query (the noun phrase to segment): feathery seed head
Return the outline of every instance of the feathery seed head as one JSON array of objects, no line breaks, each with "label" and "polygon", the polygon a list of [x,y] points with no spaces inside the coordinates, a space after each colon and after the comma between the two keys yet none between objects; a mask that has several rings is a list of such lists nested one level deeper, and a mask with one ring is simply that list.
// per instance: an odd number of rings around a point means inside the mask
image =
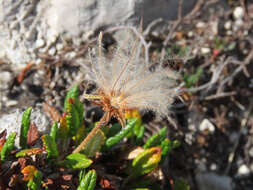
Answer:
[{"label": "feathery seed head", "polygon": [[112,59],[108,60],[103,54],[102,41],[102,33],[100,33],[98,43],[97,56],[90,56],[92,68],[92,75],[98,87],[97,91],[97,95],[85,95],[85,98],[90,99],[96,104],[102,106],[103,110],[109,115],[108,119],[113,116],[117,118],[123,126],[125,124],[124,113],[128,110],[137,109],[146,110],[146,109],[155,111],[159,115],[164,115],[168,114],[168,108],[171,104],[174,97],[178,95],[178,90],[176,87],[176,80],[178,77],[176,73],[168,69],[161,66],[156,67],[151,73],[151,65],[147,65],[140,57],[140,44],[138,40],[133,40],[129,39],[129,34],[121,45],[114,51]]}]

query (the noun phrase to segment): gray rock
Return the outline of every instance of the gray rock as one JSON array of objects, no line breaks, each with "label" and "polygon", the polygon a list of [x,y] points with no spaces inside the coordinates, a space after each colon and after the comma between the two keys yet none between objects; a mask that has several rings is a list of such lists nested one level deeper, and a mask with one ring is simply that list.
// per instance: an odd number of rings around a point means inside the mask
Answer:
[{"label": "gray rock", "polygon": [[[98,29],[121,24],[126,24],[138,26],[140,22],[140,18],[143,18],[143,23],[144,27],[154,20],[160,18],[167,20],[176,18],[177,12],[178,1],[172,0],[128,0],[130,1],[120,0],[103,1],[97,0],[63,0],[53,0],[45,1],[27,0],[23,1],[15,0],[5,0],[0,5],[0,59],[4,58],[12,63],[14,69],[19,69],[24,67],[27,62],[32,61],[36,62],[38,52],[46,53],[51,48],[56,48],[58,43],[62,43],[66,40],[70,39],[78,44]],[[183,1],[183,14],[191,10],[196,0]],[[44,42],[40,41],[44,38]]]},{"label": "gray rock", "polygon": [[201,172],[196,174],[196,179],[198,187],[199,190],[233,190],[233,188],[232,179],[228,176],[223,176],[213,173],[203,173]]},{"label": "gray rock", "polygon": [[[9,113],[3,114],[0,117],[0,132],[1,132],[6,129],[7,131],[7,135],[8,135],[12,132],[17,132],[17,136],[15,142],[15,146],[19,148],[20,148],[19,143],[20,133],[20,129],[22,117],[23,112],[21,110],[17,109]],[[33,110],[32,110],[31,116],[30,119],[31,123],[35,123],[38,129],[41,133],[42,134],[48,133],[49,131],[50,122],[49,120],[44,113],[37,109]]]}]

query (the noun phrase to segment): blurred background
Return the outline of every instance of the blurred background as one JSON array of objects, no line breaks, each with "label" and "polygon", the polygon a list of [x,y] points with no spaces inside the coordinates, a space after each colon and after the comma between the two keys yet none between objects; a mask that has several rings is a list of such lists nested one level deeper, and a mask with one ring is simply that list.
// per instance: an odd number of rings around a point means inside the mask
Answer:
[{"label": "blurred background", "polygon": [[[0,7],[0,131],[6,128],[10,131],[18,129],[22,111],[29,106],[34,107],[33,117],[40,131],[48,130],[50,114],[50,110],[62,114],[65,94],[69,88],[75,84],[79,84],[82,92],[89,92],[96,85],[89,81],[87,58],[88,48],[95,46],[99,31],[104,31],[104,47],[107,53],[124,39],[126,29],[132,30],[142,41],[142,56],[148,62],[164,64],[177,71],[182,76],[179,82],[182,92],[181,97],[176,100],[171,109],[171,114],[166,118],[158,119],[151,113],[144,113],[143,120],[147,126],[146,137],[150,136],[165,124],[169,126],[168,138],[178,140],[181,144],[180,148],[175,149],[164,166],[164,179],[184,178],[193,190],[253,190],[253,56],[253,0],[128,0],[108,1],[88,0],[84,1],[58,0],[44,1],[27,0],[23,1],[1,1]],[[97,121],[101,113],[93,112],[94,106],[85,102],[87,119]]]}]

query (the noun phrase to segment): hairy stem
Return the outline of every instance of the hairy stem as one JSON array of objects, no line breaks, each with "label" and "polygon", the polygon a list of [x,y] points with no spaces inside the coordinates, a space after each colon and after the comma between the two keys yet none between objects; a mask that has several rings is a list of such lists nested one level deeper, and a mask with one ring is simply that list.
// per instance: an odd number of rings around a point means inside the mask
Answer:
[{"label": "hairy stem", "polygon": [[108,116],[108,113],[105,113],[98,123],[96,125],[87,136],[81,143],[73,152],[73,153],[77,153],[81,151],[86,145],[92,137],[98,130],[101,126],[106,124],[108,119],[107,120]]}]

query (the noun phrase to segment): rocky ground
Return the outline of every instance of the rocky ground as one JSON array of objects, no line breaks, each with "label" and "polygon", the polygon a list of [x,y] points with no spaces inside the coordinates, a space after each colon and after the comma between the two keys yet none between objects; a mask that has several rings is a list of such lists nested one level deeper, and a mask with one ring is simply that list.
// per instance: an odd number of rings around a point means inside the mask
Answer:
[{"label": "rocky ground", "polygon": [[[181,146],[173,151],[164,170],[169,178],[183,178],[191,185],[191,189],[206,190],[249,190],[253,188],[253,75],[253,1],[234,1],[230,0],[223,4],[216,1],[199,1],[191,12],[186,15],[179,15],[176,21],[166,21],[159,18],[142,31],[141,36],[146,41],[143,41],[143,57],[147,60],[154,62],[161,62],[178,71],[182,76],[180,83],[182,92],[181,97],[177,99],[172,107],[171,115],[160,122],[147,117],[151,114],[144,114],[143,119],[146,123],[147,127],[151,129],[148,133],[166,123],[169,127],[169,138],[181,141]],[[96,33],[87,43],[75,45],[70,42],[67,47],[59,47],[59,54],[55,56],[49,53],[41,55],[39,63],[35,62],[27,63],[23,70],[16,70],[4,61],[0,62],[0,132],[5,128],[9,130],[18,130],[21,114],[26,107],[31,106],[35,109],[34,120],[40,131],[46,131],[49,125],[48,114],[51,105],[60,114],[63,110],[64,97],[68,89],[75,84],[79,84],[82,92],[89,92],[96,85],[89,81],[88,66],[86,57],[88,48],[95,45]],[[110,48],[120,41],[121,32],[126,28],[135,29],[126,26],[105,29],[104,45],[110,55]],[[85,102],[86,113],[90,113],[93,108],[89,103]],[[97,120],[96,116],[90,119]]]}]

